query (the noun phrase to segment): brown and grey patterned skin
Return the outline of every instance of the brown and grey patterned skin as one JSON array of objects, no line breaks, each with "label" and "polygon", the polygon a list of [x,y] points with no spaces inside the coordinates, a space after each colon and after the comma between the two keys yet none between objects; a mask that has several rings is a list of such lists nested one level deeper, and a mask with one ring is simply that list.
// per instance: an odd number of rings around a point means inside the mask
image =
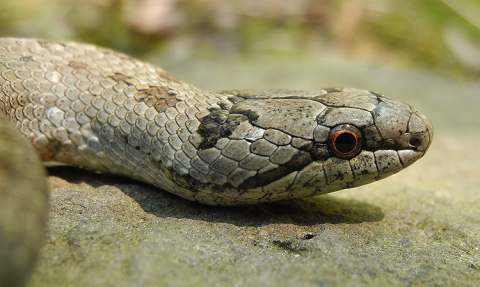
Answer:
[{"label": "brown and grey patterned skin", "polygon": [[[423,156],[433,139],[433,129],[428,119],[412,107],[377,93],[348,88],[307,91],[230,91],[216,92],[201,90],[177,79],[159,68],[114,51],[85,44],[7,38],[0,40],[0,217],[0,283],[14,286],[24,283],[24,274],[32,267],[44,230],[47,211],[47,193],[42,171],[34,151],[45,161],[56,161],[100,171],[128,176],[151,184],[190,200],[213,205],[243,205],[317,195],[372,182],[398,172]],[[28,151],[29,146],[15,137],[14,125],[35,148]]]},{"label": "brown and grey patterned skin", "polygon": [[[228,91],[216,92],[201,90],[181,81],[159,68],[114,51],[86,44],[55,42],[32,39],[0,39],[0,109],[33,145],[43,160],[51,160],[131,177],[154,185],[190,200],[213,205],[233,205],[250,204],[316,195],[361,185],[386,177],[401,170],[423,156],[430,144],[433,136],[433,129],[428,119],[412,107],[382,95],[362,90],[344,88],[308,91]],[[337,157],[331,143],[332,130],[346,124],[356,129],[359,135],[359,150],[348,157]]]}]

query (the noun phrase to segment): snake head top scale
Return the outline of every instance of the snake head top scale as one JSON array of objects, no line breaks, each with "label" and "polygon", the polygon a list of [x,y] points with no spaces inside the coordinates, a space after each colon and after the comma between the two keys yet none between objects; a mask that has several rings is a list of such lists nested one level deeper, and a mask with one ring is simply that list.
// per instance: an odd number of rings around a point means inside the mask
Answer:
[{"label": "snake head top scale", "polygon": [[44,160],[54,160],[101,171],[119,174],[142,180],[193,201],[215,205],[231,205],[250,204],[316,195],[361,185],[384,178],[401,170],[423,156],[433,139],[433,129],[428,119],[414,108],[385,96],[367,91],[347,88],[306,91],[265,90],[257,91],[229,91],[215,92],[202,90],[181,81],[159,68],[114,51],[90,45],[29,39],[0,39],[0,109],[30,141]]}]

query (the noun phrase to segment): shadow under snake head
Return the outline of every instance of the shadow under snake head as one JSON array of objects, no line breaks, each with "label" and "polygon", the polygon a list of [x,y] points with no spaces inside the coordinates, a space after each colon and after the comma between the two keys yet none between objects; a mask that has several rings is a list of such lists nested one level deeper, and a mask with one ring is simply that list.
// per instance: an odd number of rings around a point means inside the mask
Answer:
[{"label": "shadow under snake head", "polygon": [[[245,204],[316,195],[366,184],[381,179],[398,172],[423,156],[430,145],[433,135],[433,128],[427,118],[413,108],[400,102],[382,95],[362,90],[344,88],[313,91],[264,90],[256,91],[224,91],[232,105],[225,104],[224,109],[212,110],[210,114],[202,118],[197,133],[193,134],[194,144],[198,150],[198,160],[192,161],[192,167],[189,172],[189,182],[196,182],[187,188],[199,191],[195,198],[200,201],[211,200],[218,204]],[[202,193],[205,189],[213,192]]]}]

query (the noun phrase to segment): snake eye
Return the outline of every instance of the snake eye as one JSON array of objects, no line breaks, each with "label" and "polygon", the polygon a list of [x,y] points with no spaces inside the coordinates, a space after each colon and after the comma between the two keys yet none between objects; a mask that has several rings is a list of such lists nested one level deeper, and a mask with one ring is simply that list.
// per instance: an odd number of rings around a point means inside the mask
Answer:
[{"label": "snake eye", "polygon": [[340,158],[351,158],[357,155],[360,151],[362,147],[362,134],[360,130],[356,127],[352,125],[348,124],[343,124],[337,126],[332,129],[329,135],[328,141],[328,145],[331,152],[336,156]]}]

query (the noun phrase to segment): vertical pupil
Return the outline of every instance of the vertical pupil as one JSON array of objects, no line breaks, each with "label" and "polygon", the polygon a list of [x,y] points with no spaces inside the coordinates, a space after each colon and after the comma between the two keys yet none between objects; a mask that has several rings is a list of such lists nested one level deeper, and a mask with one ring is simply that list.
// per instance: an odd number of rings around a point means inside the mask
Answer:
[{"label": "vertical pupil", "polygon": [[335,139],[335,147],[338,152],[343,153],[348,153],[352,151],[356,148],[357,144],[356,138],[353,134],[346,132],[345,132],[341,134]]}]

